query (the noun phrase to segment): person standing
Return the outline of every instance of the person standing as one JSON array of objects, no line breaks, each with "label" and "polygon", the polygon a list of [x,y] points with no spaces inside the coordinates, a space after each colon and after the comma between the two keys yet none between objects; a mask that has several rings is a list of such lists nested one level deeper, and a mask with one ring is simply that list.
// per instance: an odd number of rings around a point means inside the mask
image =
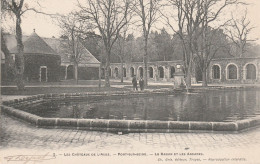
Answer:
[{"label": "person standing", "polygon": [[142,75],[139,81],[139,85],[141,90],[145,89],[144,88],[144,81],[142,77]]},{"label": "person standing", "polygon": [[133,88],[133,90],[138,90],[137,85],[137,81],[136,76],[135,74],[132,80]]}]

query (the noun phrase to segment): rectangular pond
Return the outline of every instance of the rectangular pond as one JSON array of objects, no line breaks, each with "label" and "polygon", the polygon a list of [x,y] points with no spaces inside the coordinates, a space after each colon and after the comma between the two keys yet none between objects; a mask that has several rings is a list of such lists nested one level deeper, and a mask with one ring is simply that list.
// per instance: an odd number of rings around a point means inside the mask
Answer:
[{"label": "rectangular pond", "polygon": [[105,98],[105,99],[96,101],[92,100],[81,101],[51,102],[40,104],[36,106],[23,108],[21,109],[28,112],[42,117],[57,118],[77,118],[100,119],[136,120],[150,120],[173,121],[194,121],[217,122],[228,122],[250,118],[260,115],[260,91],[256,89],[251,90],[218,90],[194,92],[189,94],[185,93],[180,93],[172,95],[156,95],[132,97],[127,97],[112,99]]}]

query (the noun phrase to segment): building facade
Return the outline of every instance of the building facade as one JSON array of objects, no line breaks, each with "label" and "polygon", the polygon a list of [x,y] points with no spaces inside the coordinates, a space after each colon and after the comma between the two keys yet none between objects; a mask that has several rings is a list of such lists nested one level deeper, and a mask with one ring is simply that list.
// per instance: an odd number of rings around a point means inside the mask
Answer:
[{"label": "building facade", "polygon": [[213,59],[210,64],[209,66],[208,73],[208,81],[211,83],[243,83],[250,84],[259,83],[260,73],[260,58],[225,58],[221,59]]},{"label": "building facade", "polygon": [[[59,75],[60,71],[61,58],[45,41],[34,32],[29,37],[23,38],[24,52],[24,79],[27,81],[36,81],[43,82],[54,81],[58,81],[60,80]],[[6,39],[6,43],[9,50],[10,56],[12,56],[12,62],[15,63],[16,57],[18,53],[16,46],[16,41],[14,36],[10,35],[9,35],[4,39]],[[1,66],[2,70],[2,72],[6,71],[5,68],[5,60],[2,60]],[[6,75],[6,77],[2,75],[2,81],[8,80],[12,81],[15,79],[9,79],[7,78],[11,75]],[[4,56],[2,51],[2,57]]]},{"label": "building facade", "polygon": [[[174,61],[164,61],[148,62],[148,76],[149,80],[156,81],[174,81],[177,77],[182,76],[183,76],[182,66],[184,61],[178,60]],[[124,63],[123,66],[123,73],[124,79],[128,79],[127,80],[131,79],[135,75],[139,78],[143,76],[144,76],[144,67],[143,62],[134,62],[130,63]],[[121,63],[111,63],[109,74],[111,78],[115,78],[116,79],[121,77]],[[104,68],[103,67],[100,74],[104,75]]]},{"label": "building facade", "polygon": [[[72,53],[67,44],[68,40],[59,38],[43,38],[48,45],[54,49],[54,50],[61,58],[60,76],[61,80],[67,80],[74,79],[75,75],[74,67],[74,63],[71,60]],[[83,80],[91,80],[98,79],[99,75],[99,71],[100,63],[84,46],[80,44],[80,60],[78,64],[78,79]]]},{"label": "building facade", "polygon": [[[31,82],[45,82],[65,80],[74,79],[75,74],[73,61],[72,63],[70,59],[71,55],[69,52],[69,48],[64,44],[66,40],[58,38],[43,38],[37,35],[35,31],[29,36],[23,36],[24,52],[24,63],[25,61],[24,70],[24,80]],[[81,58],[78,67],[78,79],[86,80],[93,79],[98,79],[99,75],[99,71],[100,63],[86,48],[82,46],[81,54]],[[8,49],[12,58],[12,63],[15,63],[15,56],[17,55],[16,40],[14,35],[7,34],[4,37]],[[15,80],[14,73],[6,72],[5,61],[5,56],[3,52],[1,52],[1,80],[3,83],[7,83]]]},{"label": "building facade", "polygon": [[[208,68],[207,77],[209,83],[229,84],[236,83],[247,84],[251,84],[260,83],[260,58],[252,57],[250,58],[227,58],[213,59],[210,64]],[[178,60],[174,61],[164,61],[148,62],[148,76],[149,80],[156,81],[171,81],[173,82],[179,79],[180,75],[184,77],[182,66],[183,67],[183,60]],[[135,62],[131,63],[123,63],[123,73],[124,79],[131,79],[135,74],[139,78],[143,76],[144,64],[141,62]],[[121,63],[111,63],[110,70],[110,77],[116,79],[121,77]],[[198,83],[202,80],[201,73],[198,73],[199,70],[194,67],[192,73],[192,83]],[[104,74],[104,68],[102,68],[102,74]]]}]

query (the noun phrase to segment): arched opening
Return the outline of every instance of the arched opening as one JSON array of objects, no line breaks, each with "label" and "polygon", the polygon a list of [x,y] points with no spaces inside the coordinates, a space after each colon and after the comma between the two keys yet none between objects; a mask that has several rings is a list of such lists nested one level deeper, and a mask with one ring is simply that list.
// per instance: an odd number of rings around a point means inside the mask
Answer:
[{"label": "arched opening", "polygon": [[199,64],[197,64],[199,63],[195,64],[195,78],[197,83],[202,82],[203,77],[201,76],[203,76],[202,73],[201,69]]},{"label": "arched opening", "polygon": [[67,79],[73,79],[74,77],[74,72],[73,74],[74,70],[73,72],[74,68],[73,70],[73,65],[69,65],[67,68]]},{"label": "arched opening", "polygon": [[227,75],[228,79],[237,79],[238,78],[237,73],[238,72],[237,67],[233,64],[232,64],[228,66],[227,70],[228,76]]},{"label": "arched opening", "polygon": [[123,68],[123,77],[126,77],[126,68]]},{"label": "arched opening", "polygon": [[151,67],[148,68],[149,74],[149,78],[153,78],[153,68]]},{"label": "arched opening", "polygon": [[175,69],[172,65],[170,68],[170,78],[174,78],[175,70]]},{"label": "arched opening", "polygon": [[131,77],[134,77],[134,68],[132,66],[130,69],[130,73]]},{"label": "arched opening", "polygon": [[108,73],[110,78],[112,74],[112,72],[111,68],[108,68]]},{"label": "arched opening", "polygon": [[254,64],[248,64],[246,67],[246,79],[250,79],[255,80],[256,78],[256,68]]},{"label": "arched opening", "polygon": [[143,77],[143,68],[141,67],[140,66],[138,70],[139,72],[139,77]]},{"label": "arched opening", "polygon": [[115,77],[117,78],[119,74],[118,71],[119,73],[117,66],[114,71],[115,71],[114,74]]},{"label": "arched opening", "polygon": [[220,79],[220,67],[217,65],[213,65],[212,70],[212,78],[215,79]]},{"label": "arched opening", "polygon": [[105,69],[103,68],[101,68],[101,79],[104,79],[105,77]]},{"label": "arched opening", "polygon": [[159,72],[159,78],[164,78],[164,71],[163,67],[160,67],[158,68]]}]

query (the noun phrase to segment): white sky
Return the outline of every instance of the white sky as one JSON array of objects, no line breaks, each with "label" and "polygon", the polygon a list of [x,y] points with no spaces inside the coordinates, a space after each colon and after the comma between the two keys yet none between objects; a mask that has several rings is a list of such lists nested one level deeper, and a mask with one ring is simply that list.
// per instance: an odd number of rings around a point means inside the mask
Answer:
[{"label": "white sky", "polygon": [[[33,29],[36,29],[37,34],[42,37],[53,37],[51,36],[59,37],[61,33],[59,28],[53,21],[49,16],[45,16],[40,14],[36,14],[33,12],[29,12],[24,15],[24,16],[22,20],[22,26],[23,34],[28,35],[30,35],[33,31]],[[40,0],[41,7],[44,7],[40,10],[47,13],[52,13],[65,14],[76,9],[77,9],[77,0]],[[244,0],[248,3],[250,3],[251,4],[247,6],[248,10],[248,17],[256,28],[252,31],[251,36],[254,38],[259,38],[259,40],[256,42],[260,44],[260,1],[260,0]],[[26,1],[24,2],[29,4],[29,6],[33,6],[36,4],[33,4],[34,0],[24,0]],[[233,12],[235,12],[235,16],[241,14],[241,10],[236,8]],[[163,27],[164,25],[157,23],[156,27]],[[234,9],[231,9],[226,11],[229,13],[226,13],[227,15]],[[137,30],[140,31],[142,30]]]}]

